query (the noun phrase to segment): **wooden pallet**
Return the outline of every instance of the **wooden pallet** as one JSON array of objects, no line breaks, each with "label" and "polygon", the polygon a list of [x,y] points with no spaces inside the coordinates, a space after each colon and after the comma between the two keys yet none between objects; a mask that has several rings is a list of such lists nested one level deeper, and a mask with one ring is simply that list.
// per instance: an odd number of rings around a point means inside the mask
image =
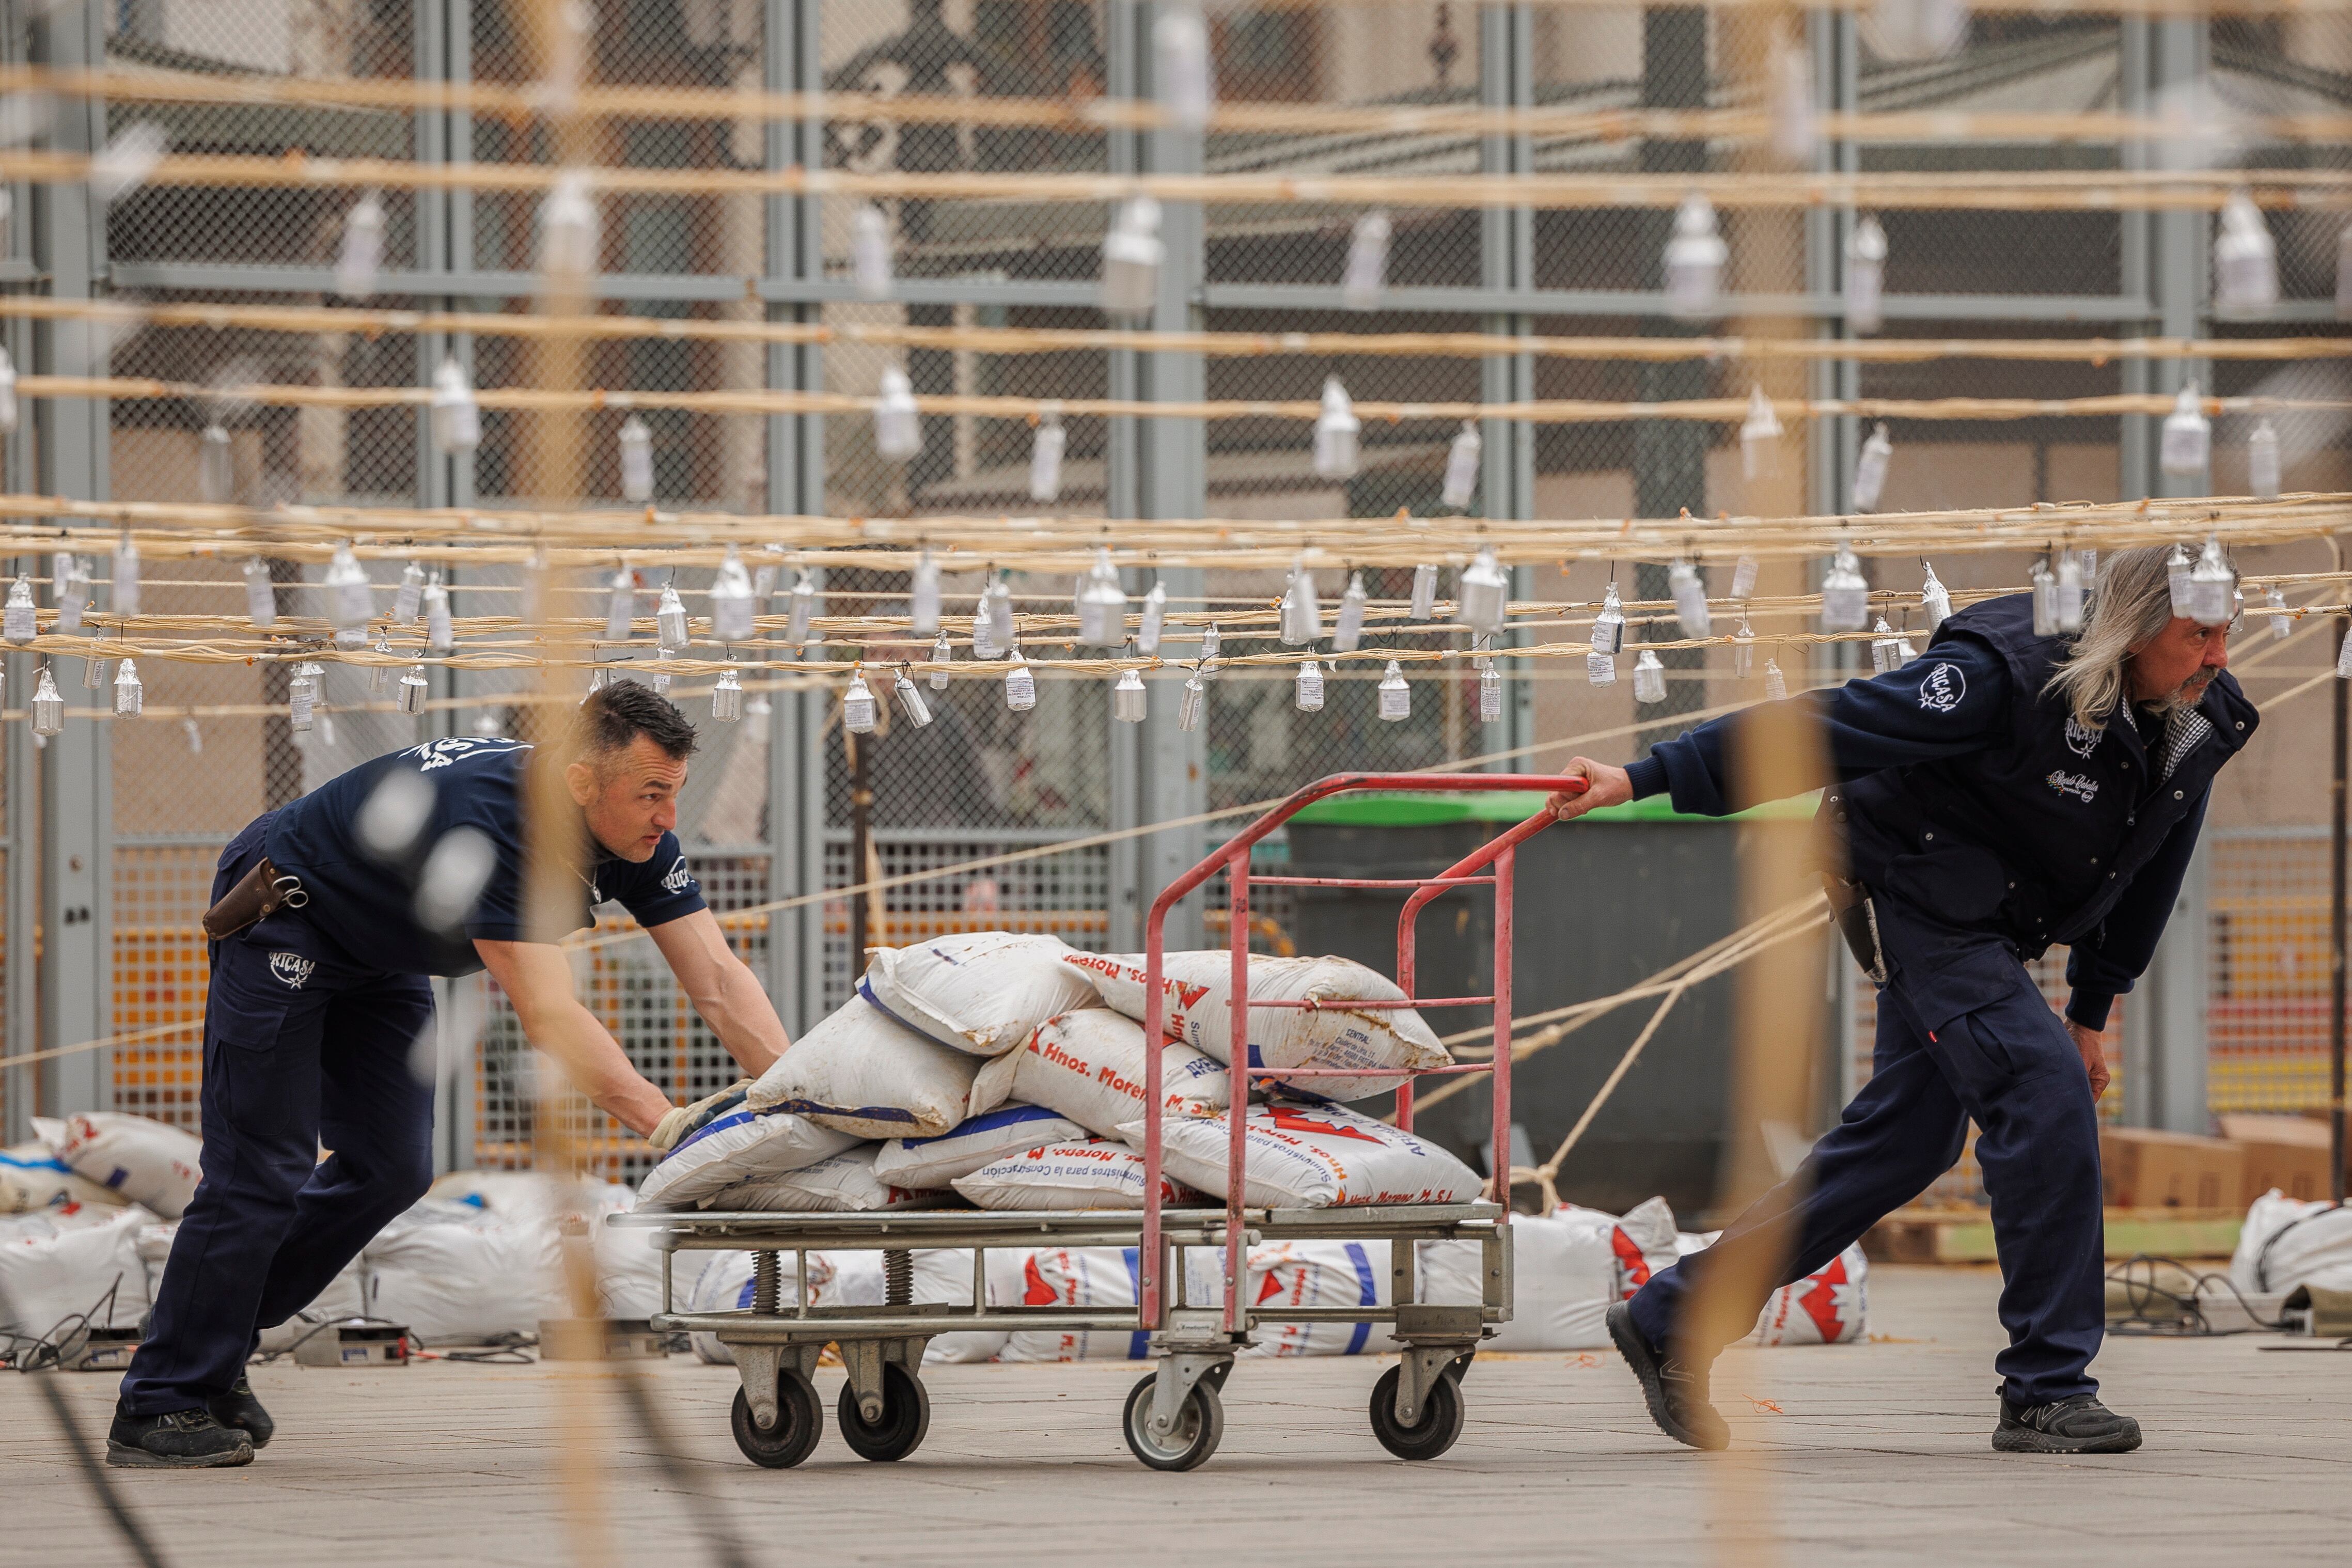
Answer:
[{"label": "wooden pallet", "polygon": [[[1985,1209],[1901,1210],[1882,1219],[1864,1238],[1864,1252],[1874,1261],[1899,1263],[1981,1264],[1998,1261],[1990,1217]],[[2244,1215],[2237,1210],[2108,1208],[2105,1212],[2105,1256],[2114,1259],[2139,1254],[2182,1258],[2227,1258],[2234,1250]]]}]

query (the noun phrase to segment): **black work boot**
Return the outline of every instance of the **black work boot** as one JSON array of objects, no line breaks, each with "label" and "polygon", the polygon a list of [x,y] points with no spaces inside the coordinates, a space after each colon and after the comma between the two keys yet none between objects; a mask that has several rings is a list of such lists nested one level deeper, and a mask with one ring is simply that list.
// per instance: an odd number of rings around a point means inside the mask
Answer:
[{"label": "black work boot", "polygon": [[255,1446],[244,1431],[221,1425],[207,1409],[189,1409],[148,1415],[133,1415],[118,1407],[110,1430],[107,1459],[110,1466],[131,1468],[205,1468],[246,1465],[252,1461]]},{"label": "black work boot", "polygon": [[222,1426],[245,1432],[256,1450],[268,1445],[274,1434],[274,1422],[254,1394],[247,1378],[240,1376],[228,1394],[207,1400],[206,1409]]},{"label": "black work boot", "polygon": [[1609,1308],[1605,1321],[1616,1347],[1641,1384],[1650,1414],[1660,1429],[1678,1442],[1699,1449],[1720,1450],[1729,1447],[1729,1428],[1709,1402],[1708,1366],[1680,1362],[1654,1352],[1633,1322],[1628,1303],[1621,1301]]},{"label": "black work boot", "polygon": [[2140,1447],[2142,1437],[2137,1420],[2110,1412],[2094,1394],[2082,1394],[2057,1401],[2030,1405],[2018,1405],[2002,1394],[2001,1413],[1991,1444],[1997,1451],[2021,1453],[2083,1454],[2126,1453]]}]

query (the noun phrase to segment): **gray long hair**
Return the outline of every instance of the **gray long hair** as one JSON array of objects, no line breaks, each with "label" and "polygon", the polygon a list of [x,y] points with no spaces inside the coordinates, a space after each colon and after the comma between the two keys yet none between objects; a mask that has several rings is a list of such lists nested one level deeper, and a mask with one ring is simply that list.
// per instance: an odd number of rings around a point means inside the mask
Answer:
[{"label": "gray long hair", "polygon": [[2122,706],[2127,690],[2126,667],[2131,649],[2160,633],[2173,617],[2168,571],[2171,545],[2155,545],[2117,552],[2103,561],[2084,630],[2043,689],[2066,699],[2075,722],[2088,729],[2099,731]]}]

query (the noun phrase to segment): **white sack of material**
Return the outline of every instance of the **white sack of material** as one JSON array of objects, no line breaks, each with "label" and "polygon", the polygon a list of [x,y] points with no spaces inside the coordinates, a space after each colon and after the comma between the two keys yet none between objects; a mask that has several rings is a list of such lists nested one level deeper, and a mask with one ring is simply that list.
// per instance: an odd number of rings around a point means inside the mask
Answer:
[{"label": "white sack of material", "polygon": [[26,1213],[72,1202],[120,1208],[131,1201],[125,1194],[103,1186],[72,1172],[46,1141],[36,1141],[0,1150],[0,1215]]},{"label": "white sack of material", "polygon": [[[1244,1205],[1286,1208],[1317,1208],[1351,1205],[1467,1203],[1480,1197],[1482,1178],[1447,1151],[1385,1124],[1339,1107],[1303,1107],[1276,1103],[1250,1108],[1244,1125]],[[1221,1116],[1162,1121],[1163,1168],[1180,1182],[1221,1199],[1227,1195],[1228,1119]],[[1129,1145],[1139,1146],[1145,1134],[1142,1122],[1120,1130]]]},{"label": "white sack of material", "polygon": [[1061,962],[1074,951],[1052,935],[983,931],[944,935],[907,947],[868,949],[866,972],[858,984],[859,994],[893,1019],[939,1043],[981,1057],[996,1057],[1019,1047],[1043,1022],[1072,1009],[1099,1005],[1091,984]]},{"label": "white sack of material", "polygon": [[200,1178],[201,1140],[184,1131],[148,1118],[120,1112],[77,1113],[59,1121],[32,1118],[34,1131],[73,1172],[167,1219],[181,1218]]},{"label": "white sack of material", "polygon": [[[1113,1009],[1096,1006],[1057,1016],[1040,1026],[1023,1047],[983,1067],[978,1085],[984,1091],[995,1091],[1000,1082],[1012,1099],[1048,1107],[1097,1136],[1118,1136],[1118,1128],[1144,1115],[1145,1047],[1142,1025]],[[1162,1111],[1169,1116],[1213,1115],[1229,1103],[1229,1073],[1219,1061],[1188,1045],[1171,1041],[1162,1045]]]},{"label": "white sack of material", "polygon": [[867,1143],[800,1169],[726,1188],[707,1205],[710,1210],[753,1212],[871,1212],[926,1205],[937,1201],[940,1193],[898,1188],[881,1180],[874,1171],[877,1145]]},{"label": "white sack of material", "polygon": [[[972,1252],[968,1249],[933,1248],[912,1251],[911,1300],[915,1303],[946,1303],[962,1308],[972,1300]],[[882,1307],[887,1297],[883,1255],[880,1251],[842,1249],[828,1255],[834,1269],[830,1279],[819,1289],[815,1305],[826,1307]],[[1003,1350],[1008,1336],[1002,1331],[955,1331],[934,1335],[923,1356],[924,1364],[980,1363],[992,1360]],[[1018,1296],[1023,1249],[1002,1249],[986,1254],[989,1303],[996,1306]]]},{"label": "white sack of material", "polygon": [[752,1086],[745,1105],[753,1111],[786,1111],[862,1139],[940,1136],[995,1103],[973,1094],[982,1058],[948,1047],[898,1023],[861,997],[854,997],[795,1042]]},{"label": "white sack of material", "polygon": [[[1383,1242],[1293,1241],[1264,1244],[1249,1251],[1250,1299],[1255,1310],[1277,1314],[1286,1308],[1379,1307],[1391,1300],[1390,1244]],[[1347,1355],[1391,1352],[1395,1348],[1382,1325],[1377,1336],[1372,1322],[1256,1322],[1253,1331],[1255,1344],[1243,1353],[1255,1356]]]},{"label": "white sack of material", "polygon": [[882,1144],[876,1156],[875,1172],[882,1181],[908,1189],[940,1189],[1003,1156],[1033,1146],[1084,1139],[1087,1130],[1063,1115],[1037,1105],[1008,1101],[983,1114],[971,1118],[950,1133],[929,1139],[893,1139]]},{"label": "white sack of material", "polygon": [[1748,1342],[1762,1346],[1775,1346],[1859,1342],[1867,1341],[1867,1259],[1857,1243],[1805,1279],[1775,1290],[1766,1301]]},{"label": "white sack of material", "polygon": [[142,1207],[68,1204],[0,1219],[0,1293],[8,1307],[0,1316],[0,1331],[40,1340],[86,1322],[91,1327],[131,1327],[141,1322],[152,1300],[139,1247],[140,1232],[155,1222],[155,1215]]},{"label": "white sack of material", "polygon": [[[754,1256],[746,1250],[683,1254],[676,1276],[681,1286],[678,1298],[680,1310],[690,1313],[748,1310],[754,1305]],[[799,1275],[795,1253],[779,1253],[779,1307],[787,1313],[794,1308]],[[690,1336],[693,1348],[703,1363],[735,1365],[733,1352],[712,1333],[698,1331]],[[829,1254],[813,1252],[805,1255],[808,1279],[820,1292],[830,1280],[834,1271]],[[685,1260],[698,1256],[707,1258],[698,1274],[691,1273]]]},{"label": "white sack of material", "polygon": [[[1145,1206],[1144,1157],[1122,1141],[1083,1138],[1026,1149],[1002,1158],[953,1183],[955,1190],[982,1209],[1020,1211],[1139,1209]],[[1161,1201],[1169,1205],[1199,1201],[1199,1194],[1173,1181],[1162,1171]]]},{"label": "white sack of material", "polygon": [[[1012,1305],[1030,1308],[1057,1307],[1132,1311],[1137,1302],[1137,1248],[1050,1247],[1035,1249],[1023,1259],[1020,1293]],[[1053,1363],[1100,1359],[1144,1360],[1151,1357],[1149,1331],[1071,1329],[1063,1331],[1013,1331],[997,1359],[1007,1363]],[[1223,1299],[1218,1278],[1220,1252],[1211,1248],[1185,1248],[1182,1253],[1189,1305],[1216,1305]]]},{"label": "white sack of material", "polygon": [[2336,1290],[2352,1290],[2352,1208],[2339,1209],[2326,1202],[2295,1200],[2274,1188],[2251,1205],[2230,1268],[2231,1281],[2244,1294],[2289,1292],[2304,1285]]},{"label": "white sack of material", "polygon": [[[1252,1001],[1319,1001],[1320,1007],[1253,1007],[1247,1023],[1251,1066],[1273,1068],[1360,1069],[1362,1076],[1271,1078],[1297,1098],[1346,1101],[1393,1089],[1404,1081],[1404,1074],[1447,1065],[1452,1058],[1416,1010],[1349,1008],[1349,1001],[1402,1001],[1405,994],[1394,983],[1366,966],[1342,958],[1252,956],[1247,963]],[[1231,954],[1217,949],[1163,955],[1164,1034],[1231,1065]],[[1139,1021],[1146,1012],[1145,956],[1073,952],[1066,961],[1088,974],[1104,1001],[1113,1009]]]},{"label": "white sack of material", "polygon": [[470,1220],[451,1221],[444,1216],[452,1205],[414,1208],[371,1243],[364,1252],[368,1315],[406,1326],[419,1342],[430,1345],[483,1343],[504,1334],[536,1334],[541,1320],[574,1316],[561,1268],[561,1234],[553,1225],[523,1220],[501,1221],[475,1213]]},{"label": "white sack of material", "polygon": [[739,1110],[708,1123],[668,1152],[641,1184],[637,1202],[646,1209],[676,1212],[708,1205],[719,1192],[743,1183],[771,1179],[845,1152],[858,1142],[857,1137],[789,1113]]},{"label": "white sack of material", "polygon": [[623,1183],[607,1180],[561,1180],[531,1171],[470,1170],[450,1172],[434,1180],[425,1195],[426,1201],[462,1204],[492,1219],[577,1225],[599,1225],[607,1215],[633,1210],[638,1199]]},{"label": "white sack of material", "polygon": [[[1528,1353],[1601,1348],[1610,1344],[1604,1321],[1607,1309],[1620,1298],[1625,1265],[1619,1247],[1624,1237],[1614,1217],[1598,1211],[1565,1209],[1551,1216],[1516,1216],[1512,1221],[1515,1285],[1512,1316],[1485,1345],[1491,1350]],[[1473,1241],[1423,1243],[1418,1258],[1423,1298],[1433,1303],[1464,1305],[1480,1302],[1484,1249]],[[1641,1253],[1633,1250],[1633,1263],[1642,1265]]]}]

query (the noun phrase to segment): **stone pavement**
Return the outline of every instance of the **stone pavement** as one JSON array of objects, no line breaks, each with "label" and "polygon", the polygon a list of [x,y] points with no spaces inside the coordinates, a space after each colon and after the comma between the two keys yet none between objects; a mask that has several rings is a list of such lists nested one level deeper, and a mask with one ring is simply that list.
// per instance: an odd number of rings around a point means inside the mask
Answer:
[{"label": "stone pavement", "polygon": [[[192,1473],[112,1472],[177,1563],[231,1565],[709,1563],[695,1521],[722,1510],[762,1563],[1038,1563],[1219,1558],[1233,1563],[1712,1563],[1899,1564],[2309,1563],[2352,1562],[2352,1354],[2264,1352],[2274,1339],[2112,1340],[2097,1368],[2116,1405],[2141,1417],[2150,1442],[2136,1456],[2068,1461],[1993,1454],[1994,1276],[1989,1271],[1884,1268],[1872,1275],[1873,1345],[1731,1352],[1715,1380],[1738,1447],[1728,1458],[1684,1451],[1654,1432],[1613,1352],[1482,1359],[1466,1380],[1468,1425],[1448,1457],[1422,1466],[1390,1459],[1366,1428],[1372,1358],[1242,1363],[1227,1388],[1224,1445],[1201,1471],[1162,1476],[1134,1463],[1117,1429],[1120,1400],[1143,1369],[1128,1363],[934,1368],[931,1433],[920,1452],[895,1467],[857,1461],[831,1430],[800,1470],[764,1472],[740,1458],[726,1431],[734,1373],[677,1357],[653,1373],[674,1452],[684,1456],[693,1496],[668,1479],[596,1369],[437,1363],[364,1373],[267,1366],[253,1377],[282,1435],[249,1468]],[[20,1377],[0,1377],[0,1566],[130,1562],[60,1449],[42,1403]],[[113,1378],[62,1378],[93,1437],[102,1434]],[[593,1458],[582,1485],[562,1483],[566,1451]],[[838,1373],[819,1377],[828,1413]]]}]

